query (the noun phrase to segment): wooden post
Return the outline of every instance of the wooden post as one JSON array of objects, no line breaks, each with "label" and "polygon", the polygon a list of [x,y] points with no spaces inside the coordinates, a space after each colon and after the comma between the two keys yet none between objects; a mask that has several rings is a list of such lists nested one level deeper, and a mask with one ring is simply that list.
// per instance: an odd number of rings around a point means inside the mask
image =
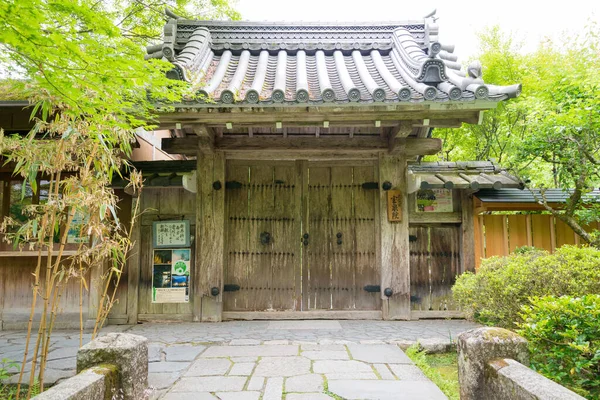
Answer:
[{"label": "wooden post", "polygon": [[[380,214],[381,234],[381,294],[383,302],[383,313],[384,319],[396,320],[401,319],[410,319],[410,266],[408,217],[407,164],[406,160],[402,157],[380,154],[379,159]],[[383,184],[386,180],[392,184],[392,189],[400,191],[402,197],[401,204],[402,222],[388,222],[387,206],[388,198],[387,191],[383,190]],[[392,289],[393,293],[390,297],[385,296],[384,292],[386,288]]]},{"label": "wooden post", "polygon": [[84,324],[85,329],[94,328],[95,322],[97,317],[98,309],[102,295],[103,287],[103,281],[102,276],[104,272],[105,266],[104,264],[91,269],[88,282],[89,288],[88,317]]},{"label": "wooden post", "polygon": [[[217,322],[222,320],[223,265],[224,263],[224,225],[225,203],[225,160],[223,152],[203,153],[199,149],[197,159],[197,171],[196,220],[195,250],[196,257],[192,283],[193,315],[193,321],[204,321]],[[217,190],[212,186],[215,181],[221,182],[221,189]],[[216,297],[211,294],[211,288],[216,288],[220,291]]]},{"label": "wooden post", "polygon": [[476,244],[474,227],[475,228],[473,203],[471,191],[465,190],[461,190],[461,207],[462,215],[461,238],[461,250],[462,254],[461,261],[461,273],[468,271],[475,272],[476,258]]},{"label": "wooden post", "polygon": [[[130,221],[134,224],[131,239],[134,244],[130,252],[127,262],[127,276],[128,280],[127,301],[127,314],[128,324],[137,324],[138,320],[139,283],[140,277],[140,260],[141,238],[141,217],[136,221]],[[141,200],[139,196],[132,198],[132,214],[138,204]]]}]

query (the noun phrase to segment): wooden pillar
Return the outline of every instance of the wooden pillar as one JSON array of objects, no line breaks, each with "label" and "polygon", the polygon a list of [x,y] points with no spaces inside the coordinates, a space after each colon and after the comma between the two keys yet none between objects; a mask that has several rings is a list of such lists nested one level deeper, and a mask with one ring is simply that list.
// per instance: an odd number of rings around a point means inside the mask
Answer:
[{"label": "wooden pillar", "polygon": [[105,269],[105,265],[99,265],[91,269],[88,283],[89,287],[88,317],[84,324],[85,329],[89,329],[94,327],[100,302],[102,296],[103,286],[104,282],[102,278]]},{"label": "wooden pillar", "polygon": [[461,235],[461,273],[468,271],[475,272],[476,258],[476,252],[474,212],[472,194],[470,190],[461,190],[461,212],[462,216]]},{"label": "wooden pillar", "polygon": [[[140,265],[141,233],[141,217],[136,221],[131,221],[133,225],[131,240],[134,244],[130,252],[127,262],[127,278],[128,282],[127,293],[127,316],[128,324],[137,324],[138,320],[139,283],[140,277]],[[139,201],[141,201],[140,196],[132,197],[132,217]]]},{"label": "wooden pillar", "polygon": [[[193,321],[204,321],[217,322],[222,320],[222,302],[223,280],[224,250],[225,187],[225,160],[223,152],[203,152],[199,150],[197,160],[196,230],[195,239],[195,265],[192,285],[193,317]],[[220,291],[216,297],[211,294],[211,288],[216,288]],[[221,185],[219,191],[213,187],[213,183],[218,181]]]},{"label": "wooden pillar", "polygon": [[[408,216],[407,169],[407,163],[404,157],[382,154],[379,158],[380,215],[381,249],[381,292],[383,307],[383,319],[397,320],[402,319],[406,320],[410,319],[410,266]],[[383,184],[386,180],[392,184],[392,189],[401,191],[402,197],[401,205],[402,215],[402,222],[389,222],[387,212],[387,191],[383,191]],[[394,294],[390,297],[385,296],[384,292],[386,288],[391,288]]]}]

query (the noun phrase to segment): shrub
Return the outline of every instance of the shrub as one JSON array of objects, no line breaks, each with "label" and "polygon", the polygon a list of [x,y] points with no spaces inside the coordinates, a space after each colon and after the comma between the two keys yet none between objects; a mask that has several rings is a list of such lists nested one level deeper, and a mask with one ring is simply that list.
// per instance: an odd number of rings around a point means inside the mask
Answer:
[{"label": "shrub", "polygon": [[600,250],[590,247],[563,246],[553,254],[541,250],[528,248],[506,257],[494,257],[484,260],[477,273],[466,273],[459,276],[453,288],[454,299],[469,316],[482,323],[514,329],[521,320],[519,313],[523,305],[529,304],[528,297],[559,296],[565,295],[578,296],[589,294],[600,294]]},{"label": "shrub", "polygon": [[524,306],[521,315],[524,321],[520,326],[519,333],[529,341],[532,367],[547,377],[577,392],[588,399],[600,399],[600,295],[588,295],[577,298],[565,296],[558,298],[549,296],[541,298],[533,298],[530,306]]}]

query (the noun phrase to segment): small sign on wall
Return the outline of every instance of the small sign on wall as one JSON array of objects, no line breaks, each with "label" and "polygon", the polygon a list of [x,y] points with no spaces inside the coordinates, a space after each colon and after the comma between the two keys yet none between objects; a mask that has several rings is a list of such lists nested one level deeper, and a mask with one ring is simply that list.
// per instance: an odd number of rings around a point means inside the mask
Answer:
[{"label": "small sign on wall", "polygon": [[387,193],[387,213],[389,222],[402,222],[402,195],[400,190],[388,190]]},{"label": "small sign on wall", "polygon": [[152,297],[152,303],[184,303],[189,302],[189,285],[190,271],[191,249],[155,249],[153,256]]},{"label": "small sign on wall", "polygon": [[416,197],[416,212],[453,212],[452,191],[447,189],[429,189],[425,190],[418,190]]},{"label": "small sign on wall", "polygon": [[168,247],[190,247],[190,225],[188,220],[172,220],[170,221],[157,221],[153,222],[153,228],[154,246],[155,248]]}]

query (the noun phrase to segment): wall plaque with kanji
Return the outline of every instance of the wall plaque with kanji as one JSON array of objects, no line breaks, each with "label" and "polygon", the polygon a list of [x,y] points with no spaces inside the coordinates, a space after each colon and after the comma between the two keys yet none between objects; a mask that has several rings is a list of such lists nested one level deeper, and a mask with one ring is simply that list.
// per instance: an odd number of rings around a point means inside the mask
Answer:
[{"label": "wall plaque with kanji", "polygon": [[401,191],[397,190],[388,190],[387,193],[387,213],[389,222],[402,222],[402,198]]},{"label": "wall plaque with kanji", "polygon": [[154,221],[153,225],[154,248],[168,247],[190,247],[190,225],[188,220],[172,220],[170,221]]}]

